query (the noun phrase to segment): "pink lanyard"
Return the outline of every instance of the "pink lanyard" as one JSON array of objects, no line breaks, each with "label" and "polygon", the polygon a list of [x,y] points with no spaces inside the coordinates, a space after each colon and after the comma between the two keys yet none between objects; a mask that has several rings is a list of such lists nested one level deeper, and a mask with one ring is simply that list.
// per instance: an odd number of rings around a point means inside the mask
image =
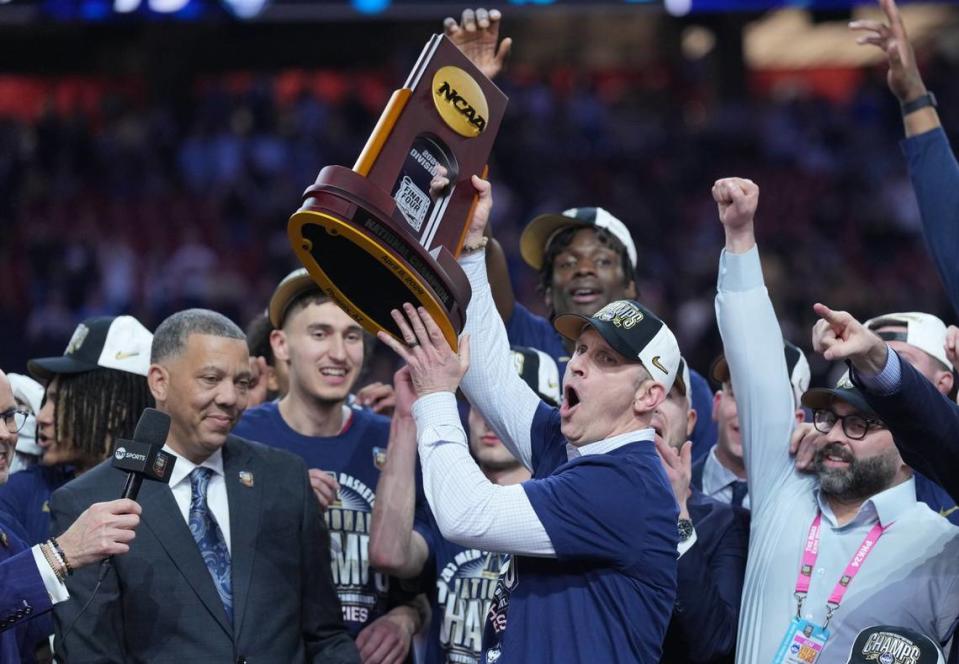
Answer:
[{"label": "pink lanyard", "polygon": [[[867,557],[874,549],[878,541],[888,526],[884,527],[877,522],[868,533],[856,553],[847,565],[843,574],[837,582],[827,601],[827,611],[826,620],[823,628],[827,627],[831,618],[839,606],[852,581],[859,572]],[[811,524],[804,549],[800,571],[797,578],[795,594],[798,603],[796,616],[801,618],[802,604],[809,590],[812,573],[818,557],[821,529],[822,514],[820,510]]]}]

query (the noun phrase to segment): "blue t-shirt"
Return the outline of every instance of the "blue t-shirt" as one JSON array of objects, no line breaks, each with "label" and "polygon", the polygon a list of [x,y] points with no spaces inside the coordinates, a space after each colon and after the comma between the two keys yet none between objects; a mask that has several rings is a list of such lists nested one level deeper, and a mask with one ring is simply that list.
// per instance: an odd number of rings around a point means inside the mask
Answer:
[{"label": "blue t-shirt", "polygon": [[478,664],[481,656],[484,626],[500,573],[511,557],[507,554],[486,552],[462,547],[443,538],[428,506],[424,504],[417,512],[414,528],[424,539],[429,547],[430,557],[425,567],[430,571],[430,583],[436,582],[430,592],[432,617],[423,660],[425,664]]},{"label": "blue t-shirt", "polygon": [[326,510],[324,516],[331,535],[331,562],[333,581],[337,589],[343,612],[343,621],[354,638],[363,627],[382,615],[394,604],[389,577],[370,568],[368,552],[369,537],[375,493],[380,470],[384,464],[390,424],[388,419],[367,410],[351,409],[351,418],[345,431],[334,437],[309,437],[297,433],[283,420],[276,402],[270,402],[246,411],[232,433],[236,435],[289,451],[302,457],[309,468],[323,469],[334,475],[340,487],[337,501]]},{"label": "blue t-shirt", "polygon": [[589,454],[567,461],[566,442],[561,432],[558,410],[540,403],[532,425],[534,479],[522,484],[556,551],[557,559],[513,556],[497,584],[484,637],[484,662],[491,664],[550,662],[657,663],[676,597],[677,580],[678,510],[668,479],[651,441],[634,441],[605,454]]},{"label": "blue t-shirt", "polygon": [[[526,346],[540,350],[553,357],[557,364],[561,380],[565,374],[566,366],[570,358],[563,339],[548,320],[532,313],[518,302],[514,307],[513,313],[506,325],[508,339],[511,345]],[[691,406],[699,415],[691,439],[693,443],[692,456],[694,462],[704,457],[715,443],[718,435],[717,424],[711,419],[713,393],[706,379],[690,367]]]}]

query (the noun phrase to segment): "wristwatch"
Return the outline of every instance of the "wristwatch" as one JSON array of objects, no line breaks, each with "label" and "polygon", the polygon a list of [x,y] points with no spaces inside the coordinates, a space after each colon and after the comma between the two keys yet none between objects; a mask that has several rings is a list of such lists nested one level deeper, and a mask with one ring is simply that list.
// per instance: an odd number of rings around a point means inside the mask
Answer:
[{"label": "wristwatch", "polygon": [[678,526],[679,542],[686,542],[692,535],[694,531],[694,527],[692,521],[689,519],[681,519],[678,520]]},{"label": "wristwatch", "polygon": [[931,91],[927,91],[926,93],[909,102],[901,104],[902,116],[908,115],[923,108],[928,107],[937,108],[938,106],[937,100],[935,96]]}]

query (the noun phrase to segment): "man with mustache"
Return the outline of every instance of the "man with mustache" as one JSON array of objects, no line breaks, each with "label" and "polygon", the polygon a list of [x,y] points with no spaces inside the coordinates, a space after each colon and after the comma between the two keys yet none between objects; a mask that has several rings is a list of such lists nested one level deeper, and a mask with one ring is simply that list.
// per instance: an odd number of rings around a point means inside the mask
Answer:
[{"label": "man with mustache", "polygon": [[[145,481],[139,493],[142,523],[128,553],[105,570],[93,566],[67,577],[67,588],[77,601],[56,606],[56,651],[67,662],[223,662],[358,663],[358,653],[343,624],[339,603],[330,578],[329,537],[302,461],[294,455],[239,438],[229,433],[245,408],[251,373],[245,335],[231,320],[211,310],[193,309],[174,313],[157,327],[151,348],[148,381],[158,409],[172,418],[164,449],[177,457],[168,485]],[[126,476],[106,461],[54,493],[51,503],[54,532],[59,532],[92,502],[119,495]]]},{"label": "man with mustache", "polygon": [[845,657],[861,629],[877,624],[895,624],[930,635],[942,645],[951,638],[959,613],[959,596],[956,591],[959,568],[959,530],[917,500],[912,472],[903,462],[886,427],[866,405],[861,393],[845,380],[832,390],[813,390],[804,395],[803,403],[816,409],[815,422],[820,431],[827,431],[818,445],[813,475],[798,471],[788,449],[796,419],[792,389],[786,373],[781,330],[765,287],[753,225],[760,190],[749,180],[732,178],[718,181],[712,188],[727,241],[720,260],[716,305],[718,322],[737,400],[752,507],[750,542],[737,649],[737,663],[782,662],[789,653],[806,652],[809,661],[832,662]]},{"label": "man with mustache", "polygon": [[846,312],[834,311],[817,303],[816,312],[822,317],[814,329],[814,341],[827,359],[844,360],[851,364],[851,380],[862,389],[864,401],[888,423],[898,448],[906,461],[945,489],[953,499],[959,499],[959,482],[955,480],[954,465],[959,455],[956,443],[959,438],[959,406],[952,402],[903,354],[892,347],[893,341],[885,340]]}]

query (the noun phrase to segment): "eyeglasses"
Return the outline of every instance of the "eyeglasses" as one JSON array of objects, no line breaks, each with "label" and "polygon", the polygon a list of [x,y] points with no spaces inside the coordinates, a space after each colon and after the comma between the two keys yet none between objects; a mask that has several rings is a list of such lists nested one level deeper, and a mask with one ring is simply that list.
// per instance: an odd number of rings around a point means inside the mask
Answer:
[{"label": "eyeglasses", "polygon": [[14,434],[18,433],[24,426],[32,413],[28,410],[24,408],[12,408],[8,410],[0,413],[0,419],[2,419],[9,433]]},{"label": "eyeglasses", "polygon": [[870,430],[877,430],[885,428],[881,421],[867,418],[857,415],[840,416],[829,410],[816,409],[814,413],[813,422],[816,429],[822,433],[829,433],[835,425],[837,421],[841,422],[843,432],[849,438],[855,440],[862,440]]}]

